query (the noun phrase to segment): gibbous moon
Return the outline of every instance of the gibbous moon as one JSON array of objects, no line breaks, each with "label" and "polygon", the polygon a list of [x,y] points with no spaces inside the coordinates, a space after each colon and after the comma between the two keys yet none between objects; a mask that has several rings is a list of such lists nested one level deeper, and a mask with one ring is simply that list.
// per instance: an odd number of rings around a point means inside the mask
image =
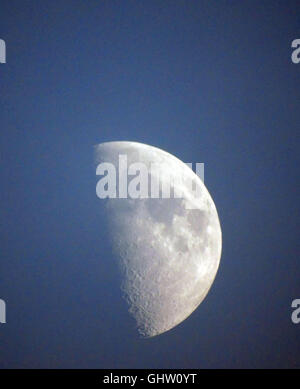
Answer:
[{"label": "gibbous moon", "polygon": [[[110,225],[109,230],[114,252],[114,259],[119,267],[122,281],[120,287],[129,311],[136,321],[138,332],[145,337],[152,337],[168,331],[183,321],[196,309],[206,296],[215,278],[220,261],[222,241],[220,224],[216,208],[210,194],[201,180],[187,165],[172,155],[155,147],[139,143],[122,141],[103,143],[95,146],[95,161],[97,165],[104,162],[112,163],[117,169],[117,178],[119,173],[118,168],[119,155],[127,155],[128,168],[133,163],[143,163],[148,169],[148,179],[156,178],[162,187],[170,174],[180,179],[172,184],[172,191],[180,189],[182,195],[180,199],[173,196],[169,198],[117,198],[99,199],[100,204],[105,206]],[[163,173],[157,178],[150,167],[152,163],[159,163]],[[193,180],[199,195],[196,197],[187,183],[189,179]],[[134,178],[129,176],[128,183]],[[188,180],[179,180],[183,177]],[[117,192],[119,184],[117,179]]]}]

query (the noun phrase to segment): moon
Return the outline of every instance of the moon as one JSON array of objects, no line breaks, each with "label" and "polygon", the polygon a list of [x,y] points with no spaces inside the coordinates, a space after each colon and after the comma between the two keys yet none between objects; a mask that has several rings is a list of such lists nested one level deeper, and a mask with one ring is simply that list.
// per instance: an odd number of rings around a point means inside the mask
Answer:
[{"label": "moon", "polygon": [[[142,337],[152,337],[163,333],[173,328],[186,319],[204,300],[215,278],[220,262],[222,243],[222,237],[219,219],[215,205],[202,180],[183,162],[169,153],[158,148],[136,142],[120,141],[104,143],[94,146],[96,165],[105,162],[113,163],[119,175],[118,165],[119,155],[126,155],[128,166],[134,163],[142,163],[147,167],[149,180],[158,178],[160,185],[164,185],[170,175],[179,179],[172,182],[172,191],[180,190],[183,195],[179,198],[150,198],[110,198],[101,200],[105,207],[109,221],[109,233],[113,249],[113,257],[120,271],[122,296],[130,314],[134,317],[138,331]],[[155,171],[151,170],[151,163],[158,163],[162,173],[157,178]],[[195,196],[191,186],[186,183],[192,179],[199,195]]]}]

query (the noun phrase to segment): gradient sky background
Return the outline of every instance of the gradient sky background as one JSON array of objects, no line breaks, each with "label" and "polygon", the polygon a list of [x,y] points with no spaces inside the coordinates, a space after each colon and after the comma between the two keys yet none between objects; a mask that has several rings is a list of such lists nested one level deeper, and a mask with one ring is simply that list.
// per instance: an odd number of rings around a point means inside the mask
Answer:
[{"label": "gradient sky background", "polygon": [[[0,37],[7,43],[7,64],[0,64],[0,180],[1,184],[0,243],[0,297],[7,303],[7,324],[0,326],[0,368],[273,368],[300,367],[300,326],[291,322],[291,301],[300,297],[299,228],[299,140],[300,66],[291,62],[291,41],[300,37],[300,1],[197,1],[189,0],[93,1],[28,1],[0,0]],[[205,162],[205,182],[217,206],[223,233],[223,250],[220,267],[215,282],[206,299],[190,317],[171,331],[151,339],[142,340],[132,331],[122,305],[118,306],[111,284],[114,276],[108,265],[113,261],[106,239],[105,224],[95,190],[97,180],[93,163],[93,144],[113,140],[131,140],[145,143],[167,150],[185,162]]]}]

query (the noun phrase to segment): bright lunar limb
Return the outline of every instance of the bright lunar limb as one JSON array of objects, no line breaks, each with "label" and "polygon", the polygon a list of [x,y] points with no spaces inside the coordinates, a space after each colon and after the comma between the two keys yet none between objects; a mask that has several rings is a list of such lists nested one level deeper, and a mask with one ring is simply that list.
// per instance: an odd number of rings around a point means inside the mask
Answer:
[{"label": "bright lunar limb", "polygon": [[216,208],[208,191],[199,177],[184,163],[172,155],[155,147],[135,142],[120,141],[103,143],[95,146],[95,164],[109,162],[118,167],[119,155],[127,155],[128,166],[139,161],[147,166],[149,178],[156,173],[150,169],[151,163],[159,163],[165,173],[158,177],[162,186],[168,174],[193,178],[200,195],[195,198],[190,187],[183,180],[173,183],[173,190],[179,189],[175,185],[181,185],[180,189],[183,194],[181,198],[126,198],[114,198],[101,200],[105,205],[110,223],[110,231],[116,262],[119,266],[122,282],[120,286],[129,311],[136,320],[138,330],[142,336],[147,337],[158,335],[173,328],[187,318],[205,298],[215,278],[220,261],[222,241],[220,224]]}]

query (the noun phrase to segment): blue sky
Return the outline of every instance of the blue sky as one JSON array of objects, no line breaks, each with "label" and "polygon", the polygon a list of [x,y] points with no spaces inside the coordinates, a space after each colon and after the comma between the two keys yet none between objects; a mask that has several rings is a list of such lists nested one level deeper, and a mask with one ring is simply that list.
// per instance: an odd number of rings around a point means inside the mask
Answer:
[{"label": "blue sky", "polygon": [[[300,298],[299,233],[299,88],[300,66],[291,62],[291,42],[300,36],[299,1],[144,1],[1,1],[0,5],[0,38],[5,40],[7,48],[7,64],[0,64],[0,168],[1,190],[0,239],[0,297],[7,302],[7,324],[0,326],[0,367],[153,368],[217,368],[300,367],[298,326],[291,322],[291,300]],[[114,140],[131,140],[149,144],[167,150],[185,162],[205,162],[205,182],[217,206],[223,233],[223,250],[219,272],[207,299],[187,320],[172,330],[156,338],[145,340],[134,337],[123,307],[111,287],[114,274],[109,264],[112,260],[105,230],[105,224],[95,190],[97,180],[93,163],[93,144]]]}]

